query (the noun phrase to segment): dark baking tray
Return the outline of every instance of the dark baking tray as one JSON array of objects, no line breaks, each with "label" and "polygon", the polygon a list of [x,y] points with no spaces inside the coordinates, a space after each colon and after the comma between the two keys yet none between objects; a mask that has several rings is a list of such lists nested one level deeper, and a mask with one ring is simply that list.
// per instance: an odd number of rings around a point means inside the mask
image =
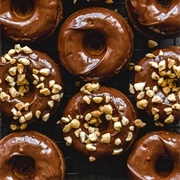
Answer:
[{"label": "dark baking tray", "polygon": [[[64,14],[64,18],[54,34],[44,42],[40,44],[36,45],[31,45],[31,47],[47,53],[60,67],[63,76],[65,88],[65,94],[61,104],[58,109],[55,115],[46,123],[41,123],[37,125],[28,127],[31,129],[36,130],[52,138],[58,145],[61,149],[64,155],[66,162],[66,179],[81,180],[114,180],[118,179],[124,180],[128,179],[126,168],[126,161],[131,149],[121,156],[113,159],[98,160],[92,163],[88,161],[88,158],[83,156],[69,147],[66,147],[61,132],[60,126],[55,124],[61,117],[62,112],[67,102],[73,95],[79,91],[81,85],[83,85],[83,81],[79,78],[74,76],[66,71],[59,63],[59,60],[57,50],[57,38],[58,32],[63,22],[69,15],[78,10],[87,7],[105,7],[113,10],[116,9],[122,16],[128,20],[124,0],[114,0],[114,4],[105,4],[104,1],[98,2],[88,2],[85,0],[78,0],[76,4],[73,3],[73,0],[63,0]],[[133,56],[131,62],[136,63],[147,53],[155,49],[175,45],[180,45],[180,38],[158,41],[158,47],[151,49],[148,48],[147,43],[149,39],[138,32],[132,27],[135,35],[134,40],[134,51]],[[126,94],[134,104],[134,96],[130,94],[128,88],[129,83],[133,81],[133,71],[131,71],[127,68],[125,71],[110,78],[100,83],[103,85],[110,86],[119,90]],[[147,126],[141,130],[138,138],[142,136],[148,132],[153,131],[160,129],[160,128],[153,126],[153,121],[147,114],[142,112],[138,112],[138,116],[146,122]],[[15,43],[8,40],[0,33],[0,55],[7,53],[8,49],[13,48]],[[0,139],[11,132],[8,123],[3,121],[0,113]],[[173,124],[162,129],[170,130],[178,132],[180,128],[180,124]],[[79,82],[80,86],[76,86]]]}]

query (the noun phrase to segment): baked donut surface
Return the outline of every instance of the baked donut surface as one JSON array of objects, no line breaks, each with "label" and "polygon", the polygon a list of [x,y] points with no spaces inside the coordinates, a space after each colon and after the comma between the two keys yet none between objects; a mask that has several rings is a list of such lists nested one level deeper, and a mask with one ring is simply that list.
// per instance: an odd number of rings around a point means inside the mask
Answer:
[{"label": "baked donut surface", "polygon": [[179,122],[180,116],[180,88],[179,84],[180,72],[180,46],[172,46],[172,47],[161,49],[156,50],[151,53],[146,54],[146,56],[142,59],[140,61],[136,67],[139,70],[135,72],[134,85],[133,85],[135,92],[135,97],[137,102],[136,104],[139,109],[144,109],[149,113],[147,114],[153,115],[156,126],[164,126],[164,124],[168,124],[176,122]]},{"label": "baked donut surface", "polygon": [[141,120],[137,119],[135,110],[131,103],[126,96],[117,90],[113,89],[113,88],[101,86],[101,88],[98,83],[88,83],[82,87],[81,91],[71,98],[64,111],[63,116],[60,120],[65,141],[67,146],[73,146],[77,150],[82,153],[88,156],[90,161],[93,161],[97,158],[113,157],[122,153],[128,149],[135,139],[139,131],[139,127],[143,127],[145,124]]},{"label": "baked donut surface", "polygon": [[89,8],[82,9],[76,12],[67,18],[60,30],[58,40],[58,48],[60,60],[63,66],[69,71],[73,74],[82,77],[85,81],[89,81],[102,79],[112,75],[124,69],[127,65],[131,57],[133,49],[133,34],[129,26],[123,17],[119,14],[114,11],[108,9],[97,7]]},{"label": "baked donut surface", "polygon": [[7,119],[11,121],[11,126],[10,126],[12,130],[21,129],[25,129],[28,123],[41,120],[46,121],[50,118],[51,114],[53,114],[58,106],[63,95],[62,80],[61,75],[59,69],[53,60],[47,55],[39,51],[33,50],[26,46],[22,47],[19,45],[15,45],[15,48],[10,50],[4,55],[0,57],[0,67],[1,71],[0,76],[0,95],[1,111],[3,116]]},{"label": "baked donut surface", "polygon": [[6,136],[0,140],[0,171],[1,179],[20,180],[30,180],[28,179],[41,180],[45,179],[54,180],[60,180],[64,179],[65,171],[65,163],[63,155],[61,151],[55,143],[51,139],[44,135],[40,133],[33,131],[20,132],[12,133]]},{"label": "baked donut surface", "polygon": [[42,41],[51,35],[54,31],[62,18],[62,4],[61,0],[28,0],[24,1],[20,0],[0,0],[1,7],[0,12],[0,24],[2,25],[2,29],[3,31],[7,36],[15,41],[23,43],[30,43]]},{"label": "baked donut surface", "polygon": [[180,136],[179,134],[175,132],[165,131],[154,131],[156,132],[151,132],[147,134],[138,140],[133,148],[132,152],[131,153],[128,158],[127,165],[129,174],[131,179],[138,180],[151,179],[162,180],[160,179],[167,180],[171,180],[169,179],[178,180],[180,177],[180,165],[179,161],[180,153]]},{"label": "baked donut surface", "polygon": [[135,28],[141,32],[145,35],[149,37],[151,37],[155,39],[166,38],[174,38],[180,35],[180,4],[179,0],[151,0],[147,1],[141,0],[126,0],[126,6],[128,13],[130,19]]}]

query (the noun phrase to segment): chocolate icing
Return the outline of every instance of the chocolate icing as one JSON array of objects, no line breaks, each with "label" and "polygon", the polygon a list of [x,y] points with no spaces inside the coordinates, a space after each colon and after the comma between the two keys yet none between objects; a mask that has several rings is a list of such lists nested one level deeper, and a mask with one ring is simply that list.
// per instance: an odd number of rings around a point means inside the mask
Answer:
[{"label": "chocolate icing", "polygon": [[[37,0],[29,2],[30,3],[34,3],[34,8],[30,17],[24,18],[22,14],[22,19],[21,17],[17,17],[13,12],[13,5],[12,0],[1,0],[0,17],[0,23],[5,34],[9,37],[16,41],[25,43],[29,43],[41,41],[43,40],[53,33],[59,22],[62,18],[62,4],[61,0]],[[23,3],[20,0],[19,4]]]},{"label": "chocolate icing", "polygon": [[[152,100],[153,97],[148,97],[146,93],[143,99],[146,99],[148,102],[146,109],[147,112],[152,115],[152,108],[156,108],[160,111],[156,114],[159,114],[159,119],[155,120],[155,124],[157,125],[161,125],[165,123],[166,124],[165,120],[170,114],[173,115],[174,119],[172,122],[179,122],[180,112],[179,107],[172,110],[172,113],[166,114],[164,110],[169,107],[169,108],[173,108],[174,103],[175,104],[179,104],[180,107],[180,88],[179,84],[180,72],[180,60],[179,62],[180,54],[180,47],[178,46],[172,46],[174,47],[165,48],[160,50],[156,50],[151,53],[155,56],[153,58],[145,57],[138,63],[142,68],[141,72],[136,72],[135,75],[134,84],[137,83],[142,83],[140,82],[146,83],[143,91],[145,92],[146,87],[150,87],[150,90],[152,90],[154,86],[158,86],[156,87],[158,88],[156,92],[154,92],[154,95],[161,97],[162,102],[158,103],[153,103]],[[158,65],[161,61],[165,60],[166,64],[166,68],[164,70],[167,74],[168,70],[170,70],[171,70],[173,74],[175,72],[173,68],[169,69],[168,67],[168,60],[171,59],[175,61],[174,65],[176,65],[178,69],[179,67],[179,72],[176,72],[175,76],[174,78],[168,78],[170,77],[166,75],[164,76],[160,76],[158,70],[158,68],[151,67],[148,62],[156,62]],[[152,79],[152,73],[155,72],[159,75],[159,78],[163,78],[168,81],[168,79],[174,80],[173,84],[177,89],[173,93],[173,88],[170,88],[170,91],[167,93],[164,92],[163,89],[165,86],[158,85],[158,81]],[[167,97],[171,94],[174,94],[176,99],[174,101],[170,101]],[[136,99],[138,102],[137,95],[138,95],[140,91],[136,91],[135,94]],[[160,52],[164,53],[160,55]],[[167,84],[167,86],[171,86],[169,85]]]},{"label": "chocolate icing", "polygon": [[[16,157],[23,158],[23,157],[27,157],[32,158],[35,162],[35,175],[33,179],[50,179],[57,180],[64,179],[65,169],[65,164],[63,156],[61,152],[58,148],[56,144],[49,138],[48,137],[37,132],[29,131],[25,132],[22,132],[12,133],[6,136],[2,139],[0,141],[0,174],[2,179],[11,179],[16,180],[18,179],[13,171],[13,167],[10,160]],[[23,167],[15,167],[20,169]]]},{"label": "chocolate icing", "polygon": [[[180,165],[179,161],[180,149],[180,136],[178,133],[165,131],[158,131],[156,132],[152,132],[139,139],[135,145],[131,153],[128,158],[127,164],[131,179],[139,180],[150,179],[155,179],[159,180],[163,179],[167,180],[172,179],[179,179],[180,175]],[[174,165],[170,164],[172,168],[173,169],[169,168],[169,172],[166,168],[167,171],[161,172],[157,170],[156,164],[158,160],[162,157],[166,157],[166,161],[168,158],[172,160]],[[165,161],[163,165],[161,166],[166,165]]]},{"label": "chocolate icing", "polygon": [[[131,29],[121,15],[113,11],[103,8],[95,7],[97,8],[88,8],[80,10],[72,15],[66,20],[61,29],[59,34],[58,41],[58,47],[60,59],[64,67],[68,70],[75,75],[79,75],[86,81],[92,80],[96,80],[104,78],[113,74],[117,73],[125,68],[131,57],[133,48],[133,35]],[[88,51],[86,47],[86,43],[93,47]],[[86,38],[90,32],[92,35],[88,41]],[[101,37],[96,34],[100,33]],[[103,40],[101,39],[102,35],[104,37]],[[93,41],[93,34],[95,43]],[[97,55],[94,51],[98,52]]]},{"label": "chocolate icing", "polygon": [[176,37],[180,35],[180,4],[179,0],[165,0],[161,2],[160,0],[152,0],[148,1],[140,0],[126,0],[126,5],[128,12],[129,17],[135,27],[144,34],[150,37],[157,38],[157,39],[162,38],[172,38]]},{"label": "chocolate icing", "polygon": [[[72,143],[68,144],[68,140],[66,145],[71,145],[80,152],[89,156],[91,162],[91,158],[98,158],[111,157],[115,155],[115,150],[122,150],[122,152],[126,151],[133,142],[134,141],[139,130],[139,128],[135,126],[136,114],[135,110],[131,103],[126,96],[119,91],[109,87],[105,87],[101,86],[98,90],[93,91],[89,94],[83,93],[87,91],[77,93],[69,102],[64,110],[63,117],[61,120],[62,129],[65,141],[68,136],[72,139]],[[103,113],[99,116],[101,120],[99,124],[95,123],[94,124],[87,121],[86,116],[90,112],[101,109],[105,105],[110,105],[113,110],[111,115],[109,114]],[[77,119],[81,125],[76,128],[72,128],[68,131],[64,130],[68,127],[67,126],[72,125],[73,119]],[[109,143],[101,142],[103,134],[107,134],[105,133],[110,133],[110,139]],[[95,133],[97,128],[99,133],[97,140],[91,142],[90,136]],[[86,141],[82,142],[81,138],[81,134],[77,135],[75,131],[79,131],[79,129],[81,133],[85,131],[85,137]],[[91,143],[96,147],[96,151],[87,150],[86,145]],[[83,98],[87,95],[91,102],[88,105]],[[96,103],[93,99],[98,97],[103,98],[101,102]],[[115,130],[115,123],[117,123],[120,122],[121,126],[120,128]],[[126,139],[129,133],[132,133],[132,139],[128,141]],[[118,144],[114,143],[118,138],[122,141]],[[106,117],[112,115],[112,119],[107,120]],[[124,118],[128,118],[128,122],[124,124]],[[70,118],[70,120],[65,122],[64,118]],[[94,132],[91,131],[91,128],[95,128]],[[123,107],[123,110],[120,110],[119,106]],[[109,102],[106,101],[109,97]],[[116,121],[114,117],[117,117]]]},{"label": "chocolate icing", "polygon": [[[1,71],[0,76],[1,82],[0,99],[2,115],[4,116],[14,124],[21,125],[20,118],[21,116],[25,116],[28,112],[32,112],[32,118],[28,119],[25,123],[33,122],[38,121],[43,118],[43,116],[48,114],[50,115],[54,113],[60,102],[60,100],[63,94],[62,89],[58,92],[53,93],[51,89],[55,86],[49,87],[50,80],[53,80],[55,85],[60,85],[60,88],[62,88],[62,80],[61,75],[59,69],[53,60],[49,56],[44,53],[34,50],[30,54],[26,54],[22,51],[23,47],[20,52],[15,52],[15,54],[11,55],[11,59],[15,59],[16,61],[13,65],[7,60],[5,64],[3,61],[7,54],[0,57],[0,67]],[[25,58],[29,60],[30,64],[25,66],[24,64],[24,71],[21,73],[26,75],[25,79],[27,80],[27,85],[24,85],[24,87],[29,86],[29,91],[21,95],[20,90],[18,92],[18,87],[17,82],[19,74],[17,69],[15,76],[9,75],[10,68],[15,67],[15,68],[20,64],[19,59],[21,58]],[[15,88],[18,94],[14,98],[9,92],[11,87],[10,83],[8,83],[6,79],[8,76],[12,77],[16,83],[13,87]],[[24,104],[29,103],[28,109],[23,108],[19,111],[23,114],[16,117],[11,110],[15,108],[18,112],[17,103],[21,103],[20,102]],[[45,88],[49,89],[50,93],[49,95],[45,95],[39,92]],[[9,95],[9,99],[3,101],[2,96],[2,91]],[[44,75],[40,73],[42,69],[46,69],[49,70],[49,75]],[[51,101],[54,103],[51,108],[47,103]],[[40,111],[42,113],[38,116],[40,117],[36,116],[36,111]],[[41,84],[43,84],[44,88],[42,87],[38,88],[36,87]],[[51,97],[57,95],[58,97],[54,99]],[[36,75],[36,72],[34,70],[38,71]],[[48,119],[44,119],[45,122]],[[38,77],[39,81],[36,80]]]}]

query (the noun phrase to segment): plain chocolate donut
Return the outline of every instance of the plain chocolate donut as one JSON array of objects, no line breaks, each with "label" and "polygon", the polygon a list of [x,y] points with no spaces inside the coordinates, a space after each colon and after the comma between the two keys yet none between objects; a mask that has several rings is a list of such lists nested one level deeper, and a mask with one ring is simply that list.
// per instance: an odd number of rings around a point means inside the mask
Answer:
[{"label": "plain chocolate donut", "polygon": [[1,110],[2,114],[6,119],[11,121],[11,126],[10,126],[12,130],[21,129],[25,129],[28,123],[41,120],[41,119],[46,122],[55,111],[58,106],[63,95],[62,82],[61,75],[59,69],[53,60],[47,55],[39,51],[33,50],[26,46],[22,47],[19,45],[15,45],[15,48],[10,50],[4,55],[0,57],[0,67],[1,71],[0,76],[0,96]]},{"label": "plain chocolate donut", "polygon": [[61,0],[24,0],[26,1],[20,0],[0,0],[1,7],[0,12],[0,24],[2,25],[2,29],[3,31],[7,36],[15,41],[26,43],[38,42],[43,40],[50,36],[54,31],[62,18],[62,4]]},{"label": "plain chocolate donut", "polygon": [[139,127],[143,127],[145,124],[141,120],[137,119],[135,110],[128,98],[124,94],[117,90],[109,87],[100,86],[100,87],[98,83],[88,83],[81,88],[81,91],[74,96],[72,98],[68,103],[64,111],[63,116],[60,121],[62,128],[63,135],[67,145],[74,147],[78,151],[88,156],[90,161],[94,161],[96,158],[100,158],[111,157],[121,154],[128,149],[135,139],[139,131]]},{"label": "plain chocolate donut", "polygon": [[135,74],[134,85],[135,95],[137,102],[137,107],[140,109],[144,109],[151,115],[153,115],[156,126],[164,126],[164,124],[168,124],[176,122],[179,122],[180,118],[180,86],[179,82],[180,76],[180,46],[174,46],[168,48],[160,49],[156,50],[151,53],[146,54],[146,56],[140,61],[136,67],[137,72]]},{"label": "plain chocolate donut", "polygon": [[12,133],[6,136],[0,140],[0,175],[1,179],[6,180],[4,179],[13,180],[28,180],[32,179],[37,180],[46,180],[44,179],[53,180],[63,180],[65,173],[65,163],[63,155],[61,151],[55,143],[48,137],[38,132],[32,131],[28,131],[26,132],[20,132]]},{"label": "plain chocolate donut", "polygon": [[138,140],[133,148],[132,152],[131,153],[128,158],[127,164],[128,170],[130,177],[130,179],[139,180],[151,179],[156,180],[176,180],[180,179],[180,165],[179,161],[180,153],[180,136],[179,134],[175,132],[165,131],[159,131],[155,132],[151,132],[147,134]]},{"label": "plain chocolate donut", "polygon": [[129,26],[123,17],[119,14],[114,11],[108,9],[97,7],[89,8],[82,9],[76,12],[67,18],[60,30],[58,41],[58,47],[60,60],[63,66],[69,71],[73,74],[82,77],[85,81],[98,80],[112,75],[124,69],[127,65],[131,57],[133,49],[133,35],[131,30]]},{"label": "plain chocolate donut", "polygon": [[135,28],[141,32],[145,35],[151,38],[157,39],[164,38],[174,38],[180,35],[180,1],[178,0],[150,0],[146,1],[142,0],[126,0],[126,6],[128,13],[130,19]]}]

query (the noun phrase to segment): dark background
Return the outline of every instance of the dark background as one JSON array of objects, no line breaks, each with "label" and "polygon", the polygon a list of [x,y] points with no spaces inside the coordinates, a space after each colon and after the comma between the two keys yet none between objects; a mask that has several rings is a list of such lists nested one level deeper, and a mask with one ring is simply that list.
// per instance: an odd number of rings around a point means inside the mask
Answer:
[{"label": "dark background", "polygon": [[[64,18],[61,22],[55,33],[43,43],[35,45],[30,45],[30,47],[47,53],[59,65],[62,72],[65,88],[65,94],[61,104],[58,109],[55,115],[46,123],[42,123],[30,126],[28,129],[36,130],[51,137],[58,145],[61,149],[64,155],[66,162],[66,179],[81,180],[114,180],[119,179],[123,180],[128,179],[126,167],[126,161],[131,149],[130,149],[124,154],[120,157],[117,157],[113,159],[98,160],[94,162],[89,162],[88,157],[85,157],[72,149],[70,147],[66,147],[61,132],[60,126],[55,124],[61,117],[62,112],[69,98],[79,91],[81,84],[82,85],[84,84],[82,80],[78,78],[67,72],[64,68],[60,66],[59,61],[57,50],[57,38],[60,26],[69,15],[78,10],[87,7],[94,6],[101,7],[105,7],[113,10],[117,9],[122,16],[127,19],[127,13],[125,7],[125,0],[114,0],[114,4],[105,4],[104,0],[100,2],[88,2],[85,0],[78,0],[76,4],[73,4],[73,0],[63,0],[64,14]],[[135,47],[133,55],[131,62],[137,63],[145,54],[152,51],[152,50],[164,47],[168,47],[174,45],[180,45],[180,38],[158,41],[158,47],[152,49],[148,48],[147,43],[149,39],[145,37],[139,33],[132,27],[135,35],[134,40],[134,47]],[[103,85],[109,86],[117,89],[121,91],[127,95],[134,104],[134,96],[129,93],[128,88],[129,83],[133,81],[133,71],[131,71],[127,68],[125,71],[106,80],[100,83]],[[140,130],[139,138],[148,132],[157,130],[162,128],[155,127],[152,118],[148,116],[145,112],[139,111],[138,114],[139,118],[140,118],[147,123],[146,127]],[[7,52],[11,48],[13,48],[15,43],[8,40],[0,32],[0,56]],[[1,113],[0,116],[0,139],[11,132],[9,128],[9,124],[1,119]],[[177,125],[170,125],[162,129],[170,130],[178,132],[180,127],[178,123]],[[77,82],[80,86],[76,86]]]}]

